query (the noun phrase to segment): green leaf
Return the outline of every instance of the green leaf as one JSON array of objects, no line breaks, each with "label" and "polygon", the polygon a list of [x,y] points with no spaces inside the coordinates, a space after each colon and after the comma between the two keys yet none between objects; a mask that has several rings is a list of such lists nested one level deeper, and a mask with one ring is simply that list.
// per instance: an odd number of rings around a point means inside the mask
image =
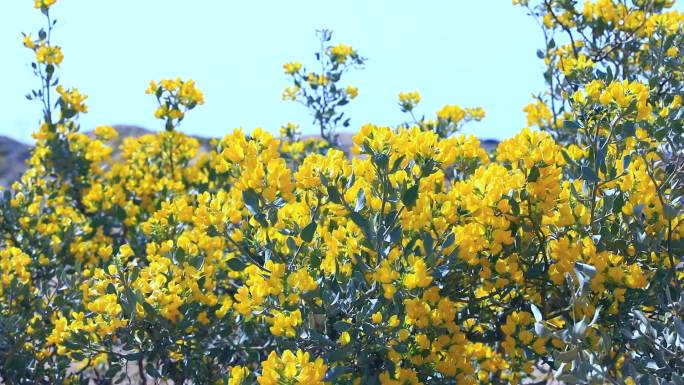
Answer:
[{"label": "green leaf", "polygon": [[386,170],[388,166],[389,161],[389,157],[387,154],[381,153],[376,153],[372,158],[373,163],[374,163],[382,170]]},{"label": "green leaf", "polygon": [[421,238],[425,251],[426,255],[429,256],[433,253],[434,243],[432,236],[427,232],[421,232]]},{"label": "green leaf", "polygon": [[597,183],[599,180],[599,178],[595,171],[591,168],[587,166],[582,166],[581,171],[582,179],[583,179],[591,183]]},{"label": "green leaf", "polygon": [[529,182],[535,182],[539,179],[540,175],[540,173],[539,169],[536,165],[531,168],[527,178],[528,183]]},{"label": "green leaf", "polygon": [[561,153],[563,157],[566,162],[567,163],[571,165],[576,166],[577,164],[570,156],[566,151],[565,149],[561,149]]},{"label": "green leaf", "polygon": [[563,363],[567,363],[573,361],[577,355],[577,350],[575,349],[571,349],[573,350],[564,351],[560,351],[558,352],[554,355],[556,360]]},{"label": "green leaf", "polygon": [[571,374],[566,373],[558,376],[556,379],[562,383],[569,384],[578,384],[583,383],[583,380]]},{"label": "green leaf", "polygon": [[242,261],[239,259],[235,257],[227,261],[227,264],[230,269],[234,271],[242,271],[246,268],[246,264]]},{"label": "green leaf", "polygon": [[350,219],[362,230],[367,237],[371,234],[370,223],[367,219],[357,212],[352,212],[350,215]]},{"label": "green leaf", "polygon": [[636,133],[636,126],[635,122],[631,121],[622,124],[621,129],[623,137],[634,137]]},{"label": "green leaf", "polygon": [[602,308],[602,306],[598,306],[595,311],[594,315],[589,325],[590,326],[594,325],[598,320],[599,318],[600,312]]},{"label": "green leaf", "polygon": [[157,312],[155,308],[149,303],[147,301],[143,300],[142,302],[141,300],[141,306],[142,304],[143,308],[148,315],[155,317],[157,316]]},{"label": "green leaf", "polygon": [[643,212],[645,207],[645,205],[640,203],[633,207],[633,209],[632,209],[634,217],[635,217],[640,220],[642,219]]},{"label": "green leaf", "polygon": [[153,378],[159,378],[161,377],[161,373],[155,368],[152,362],[148,362],[146,366],[146,372]]},{"label": "green leaf", "polygon": [[548,336],[549,332],[549,330],[540,322],[535,322],[534,326],[535,332],[538,336],[543,337],[544,337]]},{"label": "green leaf", "polygon": [[577,271],[582,273],[586,275],[590,278],[592,278],[596,275],[596,271],[597,271],[595,267],[591,265],[579,262],[575,262],[575,266],[574,266]]},{"label": "green leaf", "polygon": [[259,212],[259,199],[258,195],[252,188],[245,190],[242,193],[244,205],[249,209],[251,213],[255,215]]},{"label": "green leaf", "polygon": [[327,185],[327,190],[328,196],[330,201],[337,204],[342,204],[342,198],[338,189],[334,186],[329,185],[328,187]]},{"label": "green leaf", "polygon": [[612,212],[617,215],[621,213],[624,205],[624,198],[622,194],[618,194],[615,198],[613,202]]},{"label": "green leaf", "polygon": [[315,222],[311,222],[301,230],[300,235],[301,239],[305,242],[308,243],[312,240],[314,235],[317,228],[317,224]]},{"label": "green leaf", "polygon": [[145,356],[145,352],[133,352],[135,353],[131,353],[124,355],[124,358],[129,361],[136,361],[144,357]]},{"label": "green leaf", "polygon": [[567,130],[571,130],[574,131],[579,129],[583,127],[576,121],[566,120],[563,123],[563,128]]},{"label": "green leaf", "polygon": [[365,207],[366,201],[365,192],[363,188],[361,188],[358,190],[356,203],[354,211],[357,212],[361,211]]},{"label": "green leaf", "polygon": [[[121,371],[121,365],[117,363],[112,363],[104,375],[105,378],[110,379],[114,377],[117,373]],[[73,357],[71,358],[77,360],[79,360],[77,358]]]},{"label": "green leaf", "polygon": [[405,155],[402,155],[396,159],[394,163],[390,172],[390,173],[394,173],[398,171],[401,166],[402,163],[405,158]]},{"label": "green leaf", "polygon": [[291,236],[287,238],[286,243],[291,253],[295,253],[298,248],[295,241],[293,237],[291,237]]},{"label": "green leaf", "polygon": [[326,362],[336,362],[341,361],[347,357],[351,352],[350,348],[352,344],[350,344],[345,347],[330,351],[324,356]]},{"label": "green leaf", "polygon": [[678,216],[678,209],[672,205],[668,203],[667,202],[664,206],[664,217],[669,221],[673,220],[674,219]]},{"label": "green leaf", "polygon": [[678,319],[675,319],[675,326],[678,338],[684,343],[684,322]]},{"label": "green leaf", "polygon": [[390,239],[390,243],[393,244],[397,242],[397,241],[401,239],[402,231],[402,226],[398,225],[392,229],[389,234]]},{"label": "green leaf", "polygon": [[419,189],[419,183],[416,183],[415,185],[410,188],[406,190],[402,197],[402,202],[406,207],[410,209],[414,207],[417,200]]},{"label": "green leaf", "polygon": [[115,286],[110,282],[107,286],[106,289],[107,293],[110,294],[117,294]]},{"label": "green leaf", "polygon": [[578,322],[574,325],[573,330],[573,331],[576,336],[584,336],[587,326],[585,321],[584,318]]},{"label": "green leaf", "polygon": [[538,322],[542,322],[543,320],[542,314],[538,307],[536,305],[532,304],[531,303],[530,307],[536,321]]},{"label": "green leaf", "polygon": [[344,332],[350,329],[352,325],[350,323],[342,321],[338,321],[333,324],[333,328],[338,331],[340,332]]},{"label": "green leaf", "polygon": [[348,180],[347,179],[346,189],[348,189],[352,187],[354,185],[355,181],[355,175],[353,171],[352,171]]},{"label": "green leaf", "polygon": [[211,237],[213,237],[221,235],[217,229],[214,225],[212,225],[207,228],[207,235]]},{"label": "green leaf", "polygon": [[443,242],[441,247],[443,248],[441,249],[445,249],[447,248],[453,244],[455,240],[455,233],[451,232],[450,232]]},{"label": "green leaf", "polygon": [[332,368],[327,371],[325,376],[324,379],[325,382],[332,382],[342,375],[348,373],[352,372],[352,368],[348,366],[338,366]]}]

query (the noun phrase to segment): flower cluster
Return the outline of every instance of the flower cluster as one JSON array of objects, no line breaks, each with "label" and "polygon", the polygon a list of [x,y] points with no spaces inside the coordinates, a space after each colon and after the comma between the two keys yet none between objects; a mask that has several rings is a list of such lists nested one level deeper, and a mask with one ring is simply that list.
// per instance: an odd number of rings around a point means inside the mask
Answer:
[{"label": "flower cluster", "polygon": [[365,58],[361,57],[355,49],[345,44],[329,45],[332,38],[332,32],[328,30],[319,30],[320,50],[315,54],[321,70],[317,72],[306,68],[299,62],[293,61],[283,65],[284,73],[292,80],[292,85],[287,87],[283,92],[282,96],[283,100],[296,101],[306,106],[310,110],[315,125],[323,139],[333,145],[337,144],[337,136],[334,131],[339,127],[348,128],[351,120],[344,117],[344,113],[339,109],[358,97],[358,88],[351,85],[343,86],[339,84],[342,78],[350,69],[359,68],[364,64]]},{"label": "flower cluster", "polygon": [[[684,34],[663,1],[628,7],[621,2],[598,0],[578,9],[556,0],[536,8],[532,1],[517,1],[543,20],[547,32],[576,33],[568,46],[547,42],[545,61],[551,89],[525,108],[529,126],[488,153],[474,135],[455,134],[466,122],[484,119],[483,109],[446,105],[431,120],[412,116],[421,97],[417,92],[399,94],[399,107],[414,119],[391,126],[365,124],[357,131],[347,154],[328,133],[342,118],[335,109],[358,95],[355,87],[336,84],[345,70],[364,61],[350,45],[328,45],[330,33],[321,33],[323,73],[312,73],[295,61],[283,66],[294,85],[290,96],[301,101],[325,94],[323,101],[307,104],[328,139],[301,138],[296,123],[284,125],[279,139],[263,129],[237,130],[204,144],[176,129],[189,110],[205,101],[192,80],[171,79],[150,83],[165,131],[122,140],[117,156],[112,155],[116,129],[99,125],[92,135],[81,133],[76,119],[87,110],[84,93],[56,84],[56,64],[37,59],[33,66],[42,86],[28,96],[43,102],[43,118],[26,172],[0,199],[0,378],[7,384],[147,382],[254,384],[514,384],[552,376],[568,383],[675,383],[682,369],[681,313],[684,243],[682,139],[682,81],[679,55],[664,54],[653,64],[655,42],[661,34],[682,43]],[[634,55],[615,57],[578,38],[586,28],[619,36],[627,31],[641,43],[617,47]],[[48,33],[24,40],[27,47],[50,46]],[[53,0],[35,3],[48,18]],[[674,47],[666,39],[655,49],[662,54]]]},{"label": "flower cluster", "polygon": [[146,93],[155,95],[159,104],[159,106],[155,112],[155,118],[165,120],[165,127],[168,132],[176,127],[184,117],[186,112],[192,109],[198,105],[204,104],[204,97],[201,91],[197,89],[193,80],[181,80],[180,78],[173,79],[164,79],[159,82],[151,81]]}]

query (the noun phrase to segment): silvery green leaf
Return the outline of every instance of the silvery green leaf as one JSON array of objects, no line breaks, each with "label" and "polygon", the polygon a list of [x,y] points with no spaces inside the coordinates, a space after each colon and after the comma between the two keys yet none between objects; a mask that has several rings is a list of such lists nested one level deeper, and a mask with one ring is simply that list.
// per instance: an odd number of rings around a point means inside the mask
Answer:
[{"label": "silvery green leaf", "polygon": [[677,334],[677,335],[682,342],[683,344],[684,342],[684,322],[683,322],[679,319],[675,319],[675,326]]},{"label": "silvery green leaf", "polygon": [[596,269],[594,266],[587,264],[579,262],[575,262],[575,269],[585,274],[590,278],[594,277],[596,273]]},{"label": "silvery green leaf", "polygon": [[670,204],[665,204],[663,208],[664,217],[668,220],[672,220],[676,218],[678,214],[678,209],[672,205]]},{"label": "silvery green leaf", "polygon": [[573,375],[569,374],[563,374],[559,376],[558,375],[557,380],[567,384],[578,384],[583,383],[581,379]]},{"label": "silvery green leaf", "polygon": [[361,188],[358,190],[356,203],[354,211],[357,212],[361,211],[365,206],[366,202],[366,198],[364,189]]},{"label": "silvery green leaf", "polygon": [[583,336],[586,330],[587,325],[583,317],[579,322],[574,325],[573,330],[574,334],[577,336]]},{"label": "silvery green leaf", "polygon": [[561,365],[554,371],[553,376],[554,378],[558,378],[561,375],[566,364],[565,363],[561,363]]},{"label": "silvery green leaf", "polygon": [[594,315],[590,323],[589,322],[589,326],[591,326],[595,324],[599,317],[600,312],[602,308],[602,306],[600,306],[596,308]]},{"label": "silvery green leaf", "polygon": [[535,332],[538,336],[542,337],[546,337],[548,334],[548,329],[540,322],[535,322],[534,326]]},{"label": "silvery green leaf", "polygon": [[530,307],[536,321],[538,322],[542,322],[543,320],[542,314],[538,307],[536,305],[532,304],[531,303]]},{"label": "silvery green leaf", "polygon": [[555,354],[555,359],[560,362],[565,363],[571,362],[577,358],[577,349],[573,349],[571,350],[559,352]]}]

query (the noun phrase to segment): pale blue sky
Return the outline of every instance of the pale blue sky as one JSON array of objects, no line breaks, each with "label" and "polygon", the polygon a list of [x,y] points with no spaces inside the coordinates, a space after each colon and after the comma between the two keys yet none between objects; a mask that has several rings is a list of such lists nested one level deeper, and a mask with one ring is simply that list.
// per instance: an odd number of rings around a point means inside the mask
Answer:
[{"label": "pale blue sky", "polygon": [[[59,75],[64,86],[75,86],[87,94],[90,112],[79,119],[84,130],[103,124],[133,124],[153,129],[162,127],[154,118],[155,99],[144,93],[150,79],[179,76],[193,78],[205,94],[206,103],[190,112],[182,126],[183,131],[204,136],[221,136],[239,126],[248,131],[258,126],[273,132],[289,121],[299,123],[305,132],[312,133],[311,120],[303,106],[281,100],[281,91],[288,83],[281,66],[290,59],[312,64],[317,43],[314,30],[324,27],[334,30],[334,41],[349,43],[369,59],[365,69],[348,76],[349,82],[359,87],[359,96],[348,108],[354,130],[364,123],[397,124],[404,118],[396,103],[399,91],[419,90],[424,98],[418,111],[430,115],[445,104],[485,107],[488,116],[483,122],[471,124],[466,131],[484,138],[502,138],[512,135],[526,124],[522,107],[531,100],[530,95],[543,89],[542,65],[534,53],[544,43],[538,26],[521,8],[512,6],[510,0],[349,0],[342,2],[318,0],[305,1],[151,0],[59,0],[52,12],[59,22],[52,39],[63,48],[65,58]],[[0,133],[28,142],[39,120],[39,104],[27,101],[23,95],[37,84],[28,64],[33,55],[21,45],[21,32],[33,32],[43,25],[42,15],[32,7],[33,0],[3,0],[0,4],[0,73],[3,90],[0,94]]]}]

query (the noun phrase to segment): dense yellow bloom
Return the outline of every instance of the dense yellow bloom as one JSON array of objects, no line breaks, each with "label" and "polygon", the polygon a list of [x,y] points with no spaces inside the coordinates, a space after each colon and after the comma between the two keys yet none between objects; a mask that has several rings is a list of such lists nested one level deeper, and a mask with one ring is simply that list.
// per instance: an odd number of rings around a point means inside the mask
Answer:
[{"label": "dense yellow bloom", "polygon": [[40,9],[42,8],[46,9],[50,7],[55,4],[57,0],[34,0],[34,6],[36,9]]},{"label": "dense yellow bloom", "polygon": [[107,141],[114,139],[118,136],[118,132],[112,127],[107,125],[100,125],[102,126],[97,126],[94,131],[95,135],[102,140]]},{"label": "dense yellow bloom", "polygon": [[249,370],[245,367],[241,366],[233,366],[230,371],[230,378],[227,385],[241,385],[245,383],[246,379],[249,374]]},{"label": "dense yellow bloom", "polygon": [[330,52],[334,61],[338,63],[343,64],[347,61],[348,56],[352,55],[355,52],[351,46],[343,44],[339,44],[330,48]]},{"label": "dense yellow bloom", "polygon": [[440,109],[437,113],[438,118],[444,120],[450,120],[455,123],[459,122],[465,118],[465,112],[460,106],[456,105],[447,105]]},{"label": "dense yellow bloom", "polygon": [[283,65],[284,71],[287,75],[292,75],[300,71],[302,67],[302,64],[298,62],[290,62]]},{"label": "dense yellow bloom", "polygon": [[36,51],[36,61],[39,63],[49,65],[55,65],[59,66],[62,62],[64,57],[62,53],[61,48],[57,46],[51,46],[41,43],[41,44]]},{"label": "dense yellow bloom", "polygon": [[345,90],[350,99],[355,99],[358,95],[358,88],[353,86],[347,86]]},{"label": "dense yellow bloom", "polygon": [[268,321],[273,324],[270,328],[271,333],[276,336],[295,337],[295,327],[301,325],[302,321],[301,313],[299,309],[294,311],[287,314],[278,311],[274,311],[274,316]]},{"label": "dense yellow bloom", "polygon": [[427,287],[432,281],[432,277],[428,275],[427,268],[424,260],[420,259],[416,259],[412,266],[412,273],[408,274],[404,279],[404,284],[408,289],[412,289],[418,287]]},{"label": "dense yellow bloom", "polygon": [[29,34],[25,35],[24,34],[23,43],[26,48],[33,49],[35,48],[35,43],[31,35]]},{"label": "dense yellow bloom", "polygon": [[266,361],[262,362],[261,367],[261,374],[257,378],[257,382],[261,385],[275,385],[281,383],[286,383],[296,385],[324,385],[323,381],[327,368],[322,359],[318,358],[313,361],[310,360],[309,353],[298,350],[295,354],[289,350],[285,350],[280,357],[276,352],[271,352]]},{"label": "dense yellow bloom", "polygon": [[15,280],[19,283],[25,285],[30,284],[30,273],[28,269],[31,262],[31,258],[16,247],[0,250],[0,296],[2,296],[5,287],[9,287],[13,280]]},{"label": "dense yellow bloom", "polygon": [[551,112],[547,106],[540,99],[535,103],[531,103],[525,106],[523,110],[527,115],[527,126],[533,126],[546,127],[551,125],[552,120],[552,116]]},{"label": "dense yellow bloom", "polygon": [[[396,385],[438,382],[462,384],[518,383],[532,376],[536,364],[577,349],[609,352],[596,363],[625,361],[623,339],[605,348],[601,332],[612,331],[614,320],[639,310],[647,317],[668,321],[654,289],[670,276],[682,280],[680,248],[684,230],[676,168],[667,168],[682,107],[678,47],[657,44],[682,37],[682,14],[661,11],[672,4],[658,0],[647,7],[606,0],[588,1],[581,7],[513,0],[532,9],[552,33],[572,31],[575,41],[559,46],[551,39],[540,55],[547,69],[549,90],[523,109],[531,127],[487,150],[476,136],[455,134],[465,123],[484,119],[484,109],[446,105],[428,120],[413,116],[422,96],[417,92],[399,93],[399,105],[410,119],[395,126],[363,124],[347,147],[337,146],[334,136],[301,138],[297,123],[283,125],[279,138],[264,129],[236,130],[207,141],[180,133],[178,125],[205,97],[193,81],[174,77],[150,82],[146,91],[159,102],[154,115],[163,120],[165,131],[116,141],[117,129],[102,124],[89,134],[80,132],[76,118],[87,111],[86,96],[76,89],[49,83],[58,98],[45,112],[25,174],[0,198],[3,237],[0,249],[0,314],[14,326],[0,330],[0,341],[20,341],[0,358],[28,363],[25,382],[64,377],[66,383],[82,382],[134,360],[173,382],[248,384],[323,384],[327,372],[339,382],[361,385],[367,373],[383,384]],[[357,87],[338,84],[340,73],[363,61],[351,46],[322,44],[322,73],[307,72],[298,61],[282,66],[292,83],[282,96],[316,107],[317,97],[330,98],[340,106],[358,96]],[[35,51],[41,81],[62,62],[61,50],[40,31],[37,40],[26,34],[23,45]],[[631,36],[623,51],[615,52],[599,38],[588,42],[580,31]],[[44,14],[54,1],[35,2]],[[581,319],[587,330],[571,330]],[[313,112],[327,115],[328,105]]]},{"label": "dense yellow bloom", "polygon": [[421,99],[420,93],[416,91],[409,92],[403,92],[399,93],[398,97],[400,106],[403,111],[411,111],[414,107],[420,103]]},{"label": "dense yellow bloom", "polygon": [[60,96],[65,108],[71,110],[81,113],[86,113],[88,109],[84,102],[87,97],[87,95],[82,94],[78,89],[74,88],[66,90],[60,85],[55,89]]}]

